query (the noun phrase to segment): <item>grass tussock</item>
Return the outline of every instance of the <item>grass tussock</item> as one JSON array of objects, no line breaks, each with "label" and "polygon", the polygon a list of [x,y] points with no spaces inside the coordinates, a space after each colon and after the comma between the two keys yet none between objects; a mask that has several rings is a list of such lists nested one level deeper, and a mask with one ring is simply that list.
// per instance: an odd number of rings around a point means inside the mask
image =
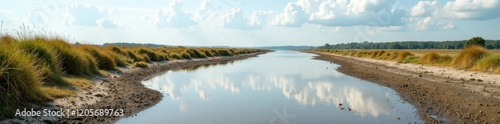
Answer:
[{"label": "grass tussock", "polygon": [[40,35],[33,31],[29,30],[25,31],[15,32],[16,35],[0,34],[0,120],[7,118],[11,118],[16,109],[24,107],[30,107],[27,105],[41,103],[50,100],[75,95],[78,90],[83,90],[91,88],[94,83],[88,78],[97,75],[110,73],[104,70],[115,70],[119,66],[124,66],[147,67],[149,62],[167,61],[173,59],[183,59],[202,58],[220,56],[230,56],[265,51],[258,49],[205,48],[165,47],[158,48],[142,47],[129,47],[105,46],[82,44],[71,44],[66,39],[56,36],[48,36]]},{"label": "grass tussock", "polygon": [[[459,51],[441,50],[439,55],[437,52],[428,52],[424,50],[420,51],[390,50],[350,50],[328,49],[320,49],[310,50],[308,51],[330,53],[351,56],[356,57],[369,58],[381,60],[386,60],[395,61],[399,63],[413,63],[429,65],[444,66],[450,66],[459,69],[465,69],[481,71],[497,73],[500,73],[500,54],[490,54],[487,49],[481,46],[471,46]],[[496,53],[494,50],[490,52]]]},{"label": "grass tussock", "polygon": [[438,65],[445,65],[449,64],[452,60],[452,57],[448,55],[440,55],[435,52],[430,52],[426,54],[417,62],[421,64]]},{"label": "grass tussock", "polygon": [[117,65],[115,59],[110,55],[111,54],[105,51],[102,51],[98,50],[92,46],[80,46],[80,49],[86,52],[91,55],[97,60],[98,66],[101,69],[111,70],[115,70]]},{"label": "grass tussock", "polygon": [[139,67],[143,68],[148,67],[148,64],[144,62],[135,62],[134,65],[134,67]]},{"label": "grass tussock", "polygon": [[468,69],[472,67],[476,62],[488,54],[486,49],[484,47],[478,46],[471,46],[466,48],[458,54],[458,56],[453,60],[452,64],[455,68],[462,69]]},{"label": "grass tussock", "polygon": [[400,51],[402,52],[397,52],[397,56],[396,60],[399,61],[400,61],[407,58],[408,57],[413,56],[415,55],[407,51]]},{"label": "grass tussock", "polygon": [[473,69],[483,71],[488,71],[498,73],[500,73],[499,71],[500,69],[500,54],[496,54],[494,55],[489,55],[479,60],[478,61],[473,68]]},{"label": "grass tussock", "polygon": [[0,97],[3,99],[0,99],[0,116],[7,117],[13,117],[12,113],[15,111],[16,107],[19,107],[28,103],[39,103],[47,99],[47,93],[43,92],[40,88],[42,85],[42,81],[41,72],[40,68],[36,66],[35,62],[35,58],[30,56],[24,52],[16,50],[11,47],[0,46]]}]

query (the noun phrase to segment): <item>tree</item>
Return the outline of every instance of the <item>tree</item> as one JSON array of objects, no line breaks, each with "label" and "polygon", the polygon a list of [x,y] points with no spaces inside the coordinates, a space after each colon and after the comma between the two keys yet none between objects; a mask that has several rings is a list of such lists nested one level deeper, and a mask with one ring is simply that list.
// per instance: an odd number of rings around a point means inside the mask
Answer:
[{"label": "tree", "polygon": [[487,42],[481,37],[474,37],[470,39],[465,43],[465,47],[467,47],[473,45],[479,45],[484,47],[485,46],[485,42]]}]

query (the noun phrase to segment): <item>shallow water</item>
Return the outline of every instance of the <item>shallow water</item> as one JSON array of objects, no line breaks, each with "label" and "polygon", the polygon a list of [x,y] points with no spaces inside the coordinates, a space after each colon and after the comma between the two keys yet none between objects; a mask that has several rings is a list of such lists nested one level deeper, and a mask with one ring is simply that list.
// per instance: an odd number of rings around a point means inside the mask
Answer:
[{"label": "shallow water", "polygon": [[334,70],[340,66],[329,62],[311,59],[316,55],[312,54],[290,51],[277,51],[244,60],[221,64],[178,70],[169,71],[164,74],[142,82],[148,87],[159,91],[164,94],[163,100],[154,106],[139,113],[135,116],[122,119],[116,123],[134,124],[138,123],[199,124],[225,124],[246,123],[251,124],[276,123],[280,124],[297,123],[423,123],[419,117],[416,108],[401,99],[398,94],[389,88],[345,75]]}]

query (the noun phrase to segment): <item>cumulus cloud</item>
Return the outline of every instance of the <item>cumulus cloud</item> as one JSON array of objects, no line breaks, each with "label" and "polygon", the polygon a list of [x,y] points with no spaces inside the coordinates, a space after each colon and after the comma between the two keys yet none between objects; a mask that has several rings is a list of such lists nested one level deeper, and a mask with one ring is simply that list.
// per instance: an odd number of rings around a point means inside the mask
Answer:
[{"label": "cumulus cloud", "polygon": [[108,28],[118,28],[120,27],[109,19],[105,18],[103,18],[98,20],[97,21],[97,25],[98,23],[99,27]]},{"label": "cumulus cloud", "polygon": [[192,15],[182,10],[183,4],[180,0],[175,0],[171,2],[167,8],[160,10],[156,13],[155,18],[153,22],[154,25],[158,27],[170,27],[177,28],[186,27],[198,24],[192,19]]},{"label": "cumulus cloud", "polygon": [[111,13],[112,9],[103,8],[99,8],[96,6],[89,4],[74,4],[68,7],[68,18],[67,22],[69,25],[78,26],[97,26],[105,28],[115,28],[119,26],[114,22],[107,18],[107,16]]},{"label": "cumulus cloud", "polygon": [[454,29],[455,27],[455,25],[450,21],[441,20],[437,20],[431,17],[427,17],[423,18],[411,18],[410,21],[411,22],[415,24],[411,26],[415,27],[414,28],[414,30],[422,31],[429,30],[438,30],[443,29],[447,30],[450,29]]},{"label": "cumulus cloud", "polygon": [[242,12],[241,8],[234,8],[229,11],[225,13],[219,18],[218,22],[225,28],[229,28],[245,30],[262,29],[263,25],[267,24],[264,19],[266,19],[271,13],[272,15],[272,11],[269,11],[255,10],[250,17],[245,17]]},{"label": "cumulus cloud", "polygon": [[446,16],[450,18],[462,19],[477,20],[482,20],[495,19],[499,17],[500,15],[500,1],[498,0],[458,0],[454,1],[449,1],[444,5],[443,9],[445,13],[443,16]]},{"label": "cumulus cloud", "polygon": [[432,16],[431,15],[431,14],[436,12],[436,11],[439,7],[439,3],[436,1],[420,1],[414,6],[410,9],[410,15],[416,17]]},{"label": "cumulus cloud", "polygon": [[202,0],[200,4],[200,6],[196,11],[196,13],[195,13],[193,18],[196,20],[203,20],[206,16],[209,11],[209,10],[213,9],[213,5],[212,7],[211,4],[212,0]]},{"label": "cumulus cloud", "polygon": [[294,27],[298,27],[302,25],[303,23],[307,22],[307,18],[308,16],[305,12],[303,8],[295,3],[288,3],[286,7],[284,9],[283,13],[277,14],[275,18],[271,23],[272,25],[287,26]]},{"label": "cumulus cloud", "polygon": [[393,26],[404,25],[405,23],[404,17],[406,17],[406,13],[404,10],[391,8],[394,3],[394,0],[360,0],[356,1],[338,0],[337,1],[331,0],[300,0],[294,3],[290,3],[285,7],[284,12],[277,15],[272,24],[274,25],[291,26],[299,26],[304,23],[311,23],[334,27],[339,26],[353,26],[358,25],[381,26]]},{"label": "cumulus cloud", "polygon": [[452,19],[475,20],[484,20],[495,19],[500,17],[500,0],[457,0],[455,1],[449,1],[445,3],[447,4],[442,5],[437,1],[421,1],[411,8],[410,12],[412,17],[425,17],[429,16],[444,19]]}]

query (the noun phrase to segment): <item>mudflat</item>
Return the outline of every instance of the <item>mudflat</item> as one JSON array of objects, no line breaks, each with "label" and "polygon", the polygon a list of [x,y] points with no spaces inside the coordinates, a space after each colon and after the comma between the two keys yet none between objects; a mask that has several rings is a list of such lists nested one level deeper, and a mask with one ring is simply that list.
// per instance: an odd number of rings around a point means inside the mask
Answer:
[{"label": "mudflat", "polygon": [[328,61],[341,65],[337,70],[342,73],[388,87],[398,92],[404,100],[408,101],[419,109],[419,113],[422,119],[429,123],[500,123],[500,79],[500,75],[452,69],[452,68],[428,66],[412,64],[400,64],[390,61],[384,61],[330,54],[320,53],[316,53],[318,56],[313,59]]}]

